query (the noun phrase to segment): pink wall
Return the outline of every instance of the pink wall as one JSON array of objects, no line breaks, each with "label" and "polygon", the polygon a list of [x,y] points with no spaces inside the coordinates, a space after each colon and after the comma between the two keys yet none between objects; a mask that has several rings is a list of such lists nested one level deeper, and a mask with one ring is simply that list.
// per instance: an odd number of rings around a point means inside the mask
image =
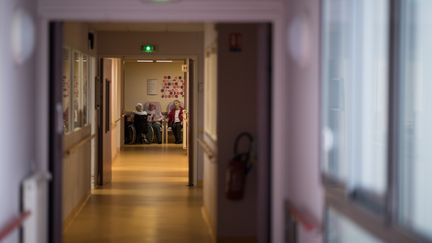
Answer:
[{"label": "pink wall", "polygon": [[[323,221],[323,208],[324,204],[323,191],[320,180],[319,161],[319,143],[320,139],[319,122],[320,94],[319,89],[320,85],[319,80],[319,50],[320,40],[319,31],[320,1],[316,0],[306,0],[302,1],[292,0],[288,0],[288,26],[293,23],[294,19],[300,16],[304,16],[305,23],[308,39],[300,44],[306,45],[306,49],[310,56],[300,62],[289,53],[287,61],[288,91],[287,95],[289,100],[287,108],[288,123],[289,127],[288,142],[286,146],[288,153],[285,171],[287,180],[286,182],[286,198],[293,202],[296,206],[307,211],[314,217],[320,221]],[[300,230],[299,236],[300,242],[307,243],[313,243],[322,241],[320,234],[307,232]],[[301,45],[296,47],[301,50]]]},{"label": "pink wall", "polygon": [[[37,138],[35,137],[34,122],[35,113],[34,104],[36,99],[34,93],[36,87],[34,53],[31,54],[30,58],[25,60],[21,63],[17,63],[14,58],[12,44],[20,44],[16,42],[12,43],[12,31],[20,29],[13,29],[12,18],[16,16],[17,10],[24,10],[32,19],[35,14],[35,1],[27,0],[1,0],[0,5],[0,109],[1,114],[0,125],[0,225],[1,228],[14,217],[20,214],[20,189],[22,180],[29,176],[32,168],[36,168],[35,161],[35,149]],[[1,242],[18,242],[18,231],[14,231],[8,239]],[[28,29],[22,29],[22,31],[28,31]],[[36,34],[35,39],[39,38]]]}]

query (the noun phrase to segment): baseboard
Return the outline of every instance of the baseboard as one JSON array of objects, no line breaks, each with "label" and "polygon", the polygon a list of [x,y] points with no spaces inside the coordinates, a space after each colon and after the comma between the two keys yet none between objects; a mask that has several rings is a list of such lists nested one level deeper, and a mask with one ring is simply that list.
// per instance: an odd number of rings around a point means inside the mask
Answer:
[{"label": "baseboard", "polygon": [[89,193],[82,198],[79,203],[71,212],[65,219],[63,223],[63,232],[66,232],[69,227],[74,220],[79,214],[87,203],[91,195],[90,191]]},{"label": "baseboard", "polygon": [[201,212],[203,219],[205,222],[209,231],[211,239],[213,243],[216,243],[216,239],[215,228],[211,222],[209,218],[208,213],[205,207],[203,205],[201,208]]}]

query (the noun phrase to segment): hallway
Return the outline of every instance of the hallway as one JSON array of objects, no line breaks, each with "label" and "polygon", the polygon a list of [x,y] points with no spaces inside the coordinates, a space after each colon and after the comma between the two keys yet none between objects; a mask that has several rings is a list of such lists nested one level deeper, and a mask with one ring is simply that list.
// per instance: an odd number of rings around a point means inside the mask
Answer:
[{"label": "hallway", "polygon": [[64,242],[116,242],[129,243],[147,242],[151,243],[178,242],[198,242],[203,243],[212,242],[209,233],[208,228],[201,215],[202,192],[200,188],[187,188],[187,158],[184,151],[180,146],[172,145],[148,145],[126,147],[119,155],[113,164],[113,184],[100,189],[94,189],[90,198],[85,206],[79,214],[66,229],[64,236]]}]

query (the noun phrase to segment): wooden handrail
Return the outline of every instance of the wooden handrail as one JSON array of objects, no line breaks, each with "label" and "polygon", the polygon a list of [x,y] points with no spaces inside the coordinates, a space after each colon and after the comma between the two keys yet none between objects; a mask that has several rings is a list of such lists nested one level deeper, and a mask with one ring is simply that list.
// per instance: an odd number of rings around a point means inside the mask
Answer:
[{"label": "wooden handrail", "polygon": [[123,116],[121,116],[121,117],[117,119],[112,123],[113,125],[118,123],[122,120]]},{"label": "wooden handrail", "polygon": [[315,230],[321,232],[321,226],[319,222],[308,213],[303,210],[301,210],[296,207],[291,203],[290,202],[286,202],[286,208],[287,212],[291,218],[303,226],[307,231],[311,231]]},{"label": "wooden handrail", "polygon": [[6,239],[6,237],[10,235],[12,232],[21,227],[24,221],[29,217],[31,213],[28,211],[26,211],[22,213],[17,217],[10,221],[4,228],[0,229],[0,242]]},{"label": "wooden handrail", "polygon": [[78,142],[72,146],[67,150],[64,152],[65,156],[69,156],[71,154],[81,146],[83,145],[94,138],[96,138],[96,135],[94,134],[92,135],[86,136],[86,137],[82,139]]},{"label": "wooden handrail", "polygon": [[204,141],[202,139],[198,138],[197,140],[199,145],[203,148],[204,151],[207,155],[210,160],[213,161],[215,157],[215,153],[213,149]]}]

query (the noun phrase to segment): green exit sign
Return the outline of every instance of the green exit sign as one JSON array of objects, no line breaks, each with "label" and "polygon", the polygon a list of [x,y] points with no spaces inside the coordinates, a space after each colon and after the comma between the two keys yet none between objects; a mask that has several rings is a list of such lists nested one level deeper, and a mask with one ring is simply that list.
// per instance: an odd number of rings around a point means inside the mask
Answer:
[{"label": "green exit sign", "polygon": [[155,45],[150,44],[146,44],[141,46],[141,51],[147,53],[153,53],[155,50]]}]

